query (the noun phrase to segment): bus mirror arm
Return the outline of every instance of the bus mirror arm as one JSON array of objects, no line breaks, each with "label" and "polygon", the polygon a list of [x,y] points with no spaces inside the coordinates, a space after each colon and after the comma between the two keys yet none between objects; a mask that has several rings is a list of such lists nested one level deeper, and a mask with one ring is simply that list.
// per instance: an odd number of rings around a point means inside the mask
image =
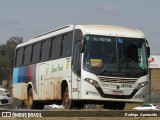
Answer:
[{"label": "bus mirror arm", "polygon": [[87,46],[87,43],[84,37],[81,42],[81,50],[80,48],[81,52],[81,53],[85,52],[85,46]]},{"label": "bus mirror arm", "polygon": [[147,55],[148,59],[150,56],[150,48],[148,44],[148,41],[146,40],[147,53],[148,57]]},{"label": "bus mirror arm", "polygon": [[147,47],[147,49],[148,59],[150,56],[150,47]]},{"label": "bus mirror arm", "polygon": [[79,46],[80,50],[80,53],[83,53],[84,51],[84,46],[82,45]]},{"label": "bus mirror arm", "polygon": [[78,47],[80,51],[80,53],[83,53],[84,51],[84,41],[82,40],[77,40],[75,44],[76,44],[78,43]]},{"label": "bus mirror arm", "polygon": [[84,51],[85,45],[84,44],[84,40],[81,40],[81,43],[79,45],[80,52],[83,53]]}]

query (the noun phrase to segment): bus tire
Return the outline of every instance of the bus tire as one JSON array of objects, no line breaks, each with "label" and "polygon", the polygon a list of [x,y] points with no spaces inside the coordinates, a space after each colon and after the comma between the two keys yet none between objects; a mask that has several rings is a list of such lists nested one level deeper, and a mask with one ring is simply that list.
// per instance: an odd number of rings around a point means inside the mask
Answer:
[{"label": "bus tire", "polygon": [[[28,108],[31,109],[37,109],[39,106],[39,102],[38,101],[34,101],[33,98],[33,91],[31,87],[28,92],[27,98],[28,102]],[[42,107],[41,106],[41,108],[42,108]]]},{"label": "bus tire", "polygon": [[62,105],[67,109],[71,109],[73,106],[73,100],[69,99],[69,92],[68,85],[63,92],[62,95]]}]

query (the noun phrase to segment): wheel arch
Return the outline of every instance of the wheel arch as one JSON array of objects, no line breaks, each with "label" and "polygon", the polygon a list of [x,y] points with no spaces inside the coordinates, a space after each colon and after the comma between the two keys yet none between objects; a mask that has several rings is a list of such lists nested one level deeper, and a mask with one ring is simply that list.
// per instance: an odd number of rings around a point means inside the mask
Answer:
[{"label": "wheel arch", "polygon": [[32,88],[32,85],[30,84],[28,84],[27,91],[28,94],[30,88]]},{"label": "wheel arch", "polygon": [[28,94],[30,89],[32,88],[33,91],[33,86],[31,82],[29,82],[27,88],[27,97],[28,99]]},{"label": "wheel arch", "polygon": [[29,82],[27,87],[27,91],[31,88],[33,88],[33,86],[31,82]]},{"label": "wheel arch", "polygon": [[61,87],[61,99],[63,95],[63,94],[65,90],[68,85],[68,84],[67,80],[62,80]]}]

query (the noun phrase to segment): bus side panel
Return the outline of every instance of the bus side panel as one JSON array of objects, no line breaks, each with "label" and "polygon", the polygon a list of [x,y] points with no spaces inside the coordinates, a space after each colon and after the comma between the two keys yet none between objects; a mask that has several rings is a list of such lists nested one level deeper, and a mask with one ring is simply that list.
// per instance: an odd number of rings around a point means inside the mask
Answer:
[{"label": "bus side panel", "polygon": [[22,100],[26,100],[27,98],[27,84],[25,83],[16,83],[18,84],[13,84],[12,89],[12,96],[15,98]]},{"label": "bus side panel", "polygon": [[[33,89],[33,99],[36,100],[60,100],[61,98],[61,84],[63,80],[70,81],[71,79],[71,58],[69,57],[66,58],[63,58],[58,60],[54,60],[37,64],[35,64],[27,66],[22,67],[14,68],[13,73],[13,93],[15,98],[24,99],[27,99],[27,88],[30,83]],[[18,87],[16,86],[21,86],[18,84],[22,84],[23,82],[26,86]],[[41,97],[41,88],[43,90],[43,94]],[[22,98],[21,95],[21,94],[25,94],[26,95]],[[69,83],[69,88],[71,89],[70,85]],[[42,65],[41,67],[39,66]],[[72,82],[67,82],[70,83]],[[69,92],[71,93],[71,91]],[[71,94],[69,95],[71,96]],[[19,92],[16,92],[17,91]]]},{"label": "bus side panel", "polygon": [[14,68],[13,72],[13,76],[12,87],[13,85],[12,91],[13,97],[17,98],[21,100],[26,100],[27,98],[27,94],[28,90],[27,92],[28,83],[34,84],[32,86],[34,89],[34,96],[35,96],[37,92],[37,88],[35,79],[36,65],[30,65],[32,66],[27,66]]},{"label": "bus side panel", "polygon": [[60,100],[61,98],[61,83],[59,79],[52,79],[50,80],[46,80],[45,83],[45,99],[48,100]]},{"label": "bus side panel", "polygon": [[44,62],[42,63],[37,64],[37,72],[36,70],[37,74],[36,72],[37,77],[36,77],[37,79],[36,80],[37,82],[35,83],[38,83],[38,96],[39,100],[59,100],[61,99],[60,95],[61,97],[60,91],[61,85],[60,87],[60,82],[59,78],[54,77],[54,75],[52,78],[49,70],[53,70],[49,68],[51,66],[51,62]]},{"label": "bus side panel", "polygon": [[[46,61],[46,66],[44,72],[45,72],[44,75],[44,81],[45,87],[44,85],[45,95],[45,100],[61,100],[61,85],[63,80],[67,81],[68,82],[66,83],[71,83],[69,82],[71,79],[71,58],[69,57],[65,58],[59,59],[58,60],[54,60],[47,62]],[[70,88],[70,84],[69,84],[69,88]]]}]

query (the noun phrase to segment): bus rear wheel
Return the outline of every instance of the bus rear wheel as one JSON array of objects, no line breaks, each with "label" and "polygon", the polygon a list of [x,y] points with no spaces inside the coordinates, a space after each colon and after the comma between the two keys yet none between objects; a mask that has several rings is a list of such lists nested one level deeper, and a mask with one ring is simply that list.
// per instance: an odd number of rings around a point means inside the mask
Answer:
[{"label": "bus rear wheel", "polygon": [[32,88],[30,88],[28,92],[27,101],[28,99],[28,107],[29,109],[33,109],[33,95]]},{"label": "bus rear wheel", "polygon": [[42,103],[38,101],[34,101],[33,98],[33,91],[31,87],[28,92],[27,100],[28,102],[28,108],[31,109],[43,109],[44,107],[43,103]]}]

